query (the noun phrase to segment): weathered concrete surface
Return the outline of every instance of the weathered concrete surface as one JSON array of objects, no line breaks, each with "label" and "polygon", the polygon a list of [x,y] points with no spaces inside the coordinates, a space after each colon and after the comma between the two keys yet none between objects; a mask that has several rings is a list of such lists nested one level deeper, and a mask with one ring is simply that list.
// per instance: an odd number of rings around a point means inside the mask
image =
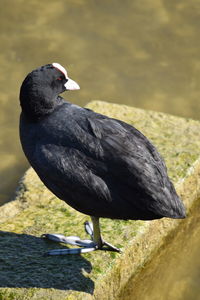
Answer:
[{"label": "weathered concrete surface", "polygon": [[[150,222],[101,220],[102,230],[104,238],[117,246],[123,248],[123,254],[107,253],[99,251],[79,256],[51,257],[42,257],[48,249],[59,248],[52,242],[46,242],[40,238],[40,234],[52,232],[68,235],[79,235],[86,238],[83,228],[83,223],[88,217],[77,212],[55,197],[44,187],[33,170],[29,168],[20,184],[15,200],[1,207],[0,212],[0,299],[86,299],[115,300],[119,294],[123,295],[123,288],[131,276],[137,275],[146,263],[165,242],[165,237],[185,221],[164,219]],[[121,119],[135,126],[151,139],[165,159],[168,167],[169,174],[189,211],[200,193],[199,183],[200,165],[199,151],[200,145],[200,122],[171,116],[165,114],[97,101],[88,104],[89,108],[112,117]]]}]

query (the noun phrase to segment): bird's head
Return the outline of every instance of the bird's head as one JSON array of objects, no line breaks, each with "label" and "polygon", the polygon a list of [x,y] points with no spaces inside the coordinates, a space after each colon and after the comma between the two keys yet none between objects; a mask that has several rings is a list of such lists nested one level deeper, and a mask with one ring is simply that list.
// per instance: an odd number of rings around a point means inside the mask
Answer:
[{"label": "bird's head", "polygon": [[65,68],[58,63],[54,63],[45,65],[34,70],[26,76],[22,84],[20,91],[20,103],[23,111],[27,116],[30,115],[33,119],[35,116],[36,120],[40,115],[44,115],[51,111],[56,104],[56,100],[59,94],[67,90],[76,90],[80,89],[79,85],[74,81],[70,79]]}]

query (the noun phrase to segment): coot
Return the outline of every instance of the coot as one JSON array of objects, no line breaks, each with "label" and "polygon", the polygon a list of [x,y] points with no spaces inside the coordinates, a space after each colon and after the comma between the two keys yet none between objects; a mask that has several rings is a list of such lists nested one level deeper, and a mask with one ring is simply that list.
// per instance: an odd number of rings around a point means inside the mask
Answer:
[{"label": "coot", "polygon": [[148,220],[159,219],[163,217],[174,218],[185,218],[185,208],[167,174],[165,163],[154,146],[144,135],[131,125],[70,103],[59,95],[66,90],[76,90],[80,88],[76,82],[70,79],[64,67],[57,63],[53,63],[40,67],[28,74],[22,84],[20,92],[20,102],[22,110],[20,118],[20,137],[23,150],[29,162],[47,188],[75,209],[83,213],[91,216],[92,223],[87,222],[85,226],[86,232],[91,235],[91,240],[83,240],[73,236],[69,237],[53,234],[45,234],[44,237],[60,242],[64,242],[81,247],[63,250],[51,250],[49,254],[81,253],[98,249],[116,251],[121,251],[103,240],[100,233],[99,217],[115,219]]}]

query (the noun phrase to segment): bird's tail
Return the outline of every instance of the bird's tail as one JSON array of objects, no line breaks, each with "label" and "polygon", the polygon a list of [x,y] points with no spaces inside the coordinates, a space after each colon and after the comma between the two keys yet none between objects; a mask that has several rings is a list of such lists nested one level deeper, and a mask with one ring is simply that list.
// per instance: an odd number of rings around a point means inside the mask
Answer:
[{"label": "bird's tail", "polygon": [[174,187],[172,183],[170,181],[170,188],[165,188],[164,194],[170,207],[169,206],[168,211],[166,217],[168,217],[176,219],[182,219],[186,217],[186,210],[184,205],[182,201],[176,192]]}]

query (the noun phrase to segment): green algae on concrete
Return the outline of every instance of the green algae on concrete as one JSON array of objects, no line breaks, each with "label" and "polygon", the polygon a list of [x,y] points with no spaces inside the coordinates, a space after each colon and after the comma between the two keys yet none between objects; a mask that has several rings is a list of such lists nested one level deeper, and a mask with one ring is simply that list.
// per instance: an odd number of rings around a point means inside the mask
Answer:
[{"label": "green algae on concrete", "polygon": [[[21,180],[15,200],[1,207],[0,212],[0,299],[110,299],[116,299],[129,279],[140,271],[158,248],[164,244],[166,235],[184,221],[164,219],[150,222],[134,221],[125,221],[101,219],[102,234],[106,240],[123,249],[123,254],[110,253],[99,251],[79,256],[77,255],[48,257],[42,256],[50,249],[63,247],[67,245],[58,245],[52,242],[48,242],[40,238],[41,234],[53,232],[68,235],[78,235],[87,238],[82,225],[88,217],[74,210],[56,197],[45,188],[33,170],[29,169]],[[96,111],[127,122],[133,125],[140,130],[155,144],[167,163],[169,174],[188,209],[199,196],[199,184],[200,162],[199,158],[200,136],[200,122],[192,120],[180,118],[160,113],[98,101],[90,102],[87,107]]]}]

